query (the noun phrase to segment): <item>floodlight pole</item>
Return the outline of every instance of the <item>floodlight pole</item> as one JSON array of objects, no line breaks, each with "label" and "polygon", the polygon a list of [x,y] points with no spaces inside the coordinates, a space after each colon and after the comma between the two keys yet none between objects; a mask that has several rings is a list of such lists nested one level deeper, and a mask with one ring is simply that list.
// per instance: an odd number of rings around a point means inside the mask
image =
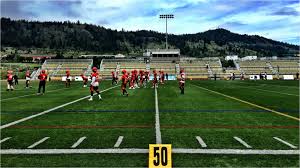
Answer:
[{"label": "floodlight pole", "polygon": [[167,23],[168,19],[173,19],[174,17],[174,15],[172,14],[167,14],[163,15],[160,15],[161,20],[162,19],[166,19],[166,38],[165,36],[166,40],[166,49],[168,49],[168,38],[167,27]]}]

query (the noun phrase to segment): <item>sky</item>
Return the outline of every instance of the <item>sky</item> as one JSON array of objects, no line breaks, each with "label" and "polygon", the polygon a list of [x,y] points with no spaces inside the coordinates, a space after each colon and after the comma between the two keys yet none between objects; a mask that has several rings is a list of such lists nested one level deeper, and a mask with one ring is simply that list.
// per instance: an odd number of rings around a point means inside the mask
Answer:
[{"label": "sky", "polygon": [[258,35],[275,40],[300,45],[300,7],[299,0],[58,0],[1,0],[1,17],[8,17],[12,19],[20,19],[44,21],[65,21],[69,20],[75,23],[78,19],[81,23],[87,23],[102,26],[108,28],[120,30],[151,30],[161,32],[165,32],[165,20],[159,18],[159,14],[174,14],[174,19],[168,20],[168,33],[177,34],[189,34],[196,33],[218,28],[224,28],[236,33],[254,35]]}]

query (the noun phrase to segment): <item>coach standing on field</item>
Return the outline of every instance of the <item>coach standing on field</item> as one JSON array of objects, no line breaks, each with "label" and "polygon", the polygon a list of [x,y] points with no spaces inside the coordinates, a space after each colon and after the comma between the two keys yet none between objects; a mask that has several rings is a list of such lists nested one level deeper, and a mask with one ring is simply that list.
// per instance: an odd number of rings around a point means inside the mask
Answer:
[{"label": "coach standing on field", "polygon": [[39,85],[38,91],[37,95],[40,95],[41,93],[40,92],[42,87],[43,89],[43,93],[42,94],[44,94],[45,92],[45,87],[47,78],[47,74],[46,74],[45,70],[42,70],[41,74],[38,76],[39,80],[40,80]]}]

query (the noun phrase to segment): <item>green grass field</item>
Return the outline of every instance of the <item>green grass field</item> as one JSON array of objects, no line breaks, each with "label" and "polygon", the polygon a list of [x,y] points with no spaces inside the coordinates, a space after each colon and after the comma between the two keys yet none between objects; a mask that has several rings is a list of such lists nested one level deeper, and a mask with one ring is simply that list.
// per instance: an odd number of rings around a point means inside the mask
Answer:
[{"label": "green grass field", "polygon": [[[181,148],[189,150],[196,149],[212,149],[221,150],[218,154],[198,153],[193,154],[187,153],[173,153],[173,167],[299,167],[299,81],[187,81],[184,95],[180,95],[177,82],[169,81],[163,86],[159,86],[157,93],[161,139],[163,144],[171,144],[174,150]],[[46,94],[41,96],[36,96],[37,82],[32,82],[33,88],[24,90],[24,82],[20,81],[14,92],[6,92],[6,82],[1,81],[1,141],[9,136],[11,138],[1,143],[1,151],[7,151],[13,149],[28,150],[28,147],[48,136],[48,139],[32,148],[32,150],[45,149],[63,149],[70,150],[76,141],[82,137],[87,137],[74,149],[148,149],[149,144],[155,144],[157,135],[156,128],[156,102],[155,91],[149,84],[147,88],[141,88],[129,91],[129,97],[121,96],[120,86],[112,88],[109,81],[102,82],[101,87],[103,100],[99,101],[95,95],[92,103],[85,98],[60,108],[54,108],[90,95],[88,88],[82,88],[81,82],[73,82],[71,88],[65,88],[64,83],[51,81],[47,83]],[[117,153],[104,154],[98,153],[68,154],[1,154],[1,166],[6,167],[100,167],[148,167],[148,153]],[[274,155],[266,154],[222,154],[222,149],[258,150],[256,151],[270,150],[297,151],[298,154],[288,155],[278,154]],[[46,113],[24,121],[6,127],[2,127],[13,122],[46,111]],[[208,147],[203,147],[195,137],[200,136]],[[118,137],[123,135],[123,140],[119,146],[115,147]],[[251,148],[247,147],[233,137],[238,137],[247,143]],[[289,145],[272,138],[278,137]]]}]

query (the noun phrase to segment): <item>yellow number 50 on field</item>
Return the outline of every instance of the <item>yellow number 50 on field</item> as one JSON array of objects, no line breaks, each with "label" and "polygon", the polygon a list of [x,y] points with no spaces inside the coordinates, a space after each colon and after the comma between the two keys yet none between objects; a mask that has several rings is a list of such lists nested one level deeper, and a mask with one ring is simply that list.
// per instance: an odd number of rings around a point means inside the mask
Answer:
[{"label": "yellow number 50 on field", "polygon": [[170,168],[172,167],[172,163],[171,148],[171,144],[149,144],[149,168],[158,168],[156,167]]}]

